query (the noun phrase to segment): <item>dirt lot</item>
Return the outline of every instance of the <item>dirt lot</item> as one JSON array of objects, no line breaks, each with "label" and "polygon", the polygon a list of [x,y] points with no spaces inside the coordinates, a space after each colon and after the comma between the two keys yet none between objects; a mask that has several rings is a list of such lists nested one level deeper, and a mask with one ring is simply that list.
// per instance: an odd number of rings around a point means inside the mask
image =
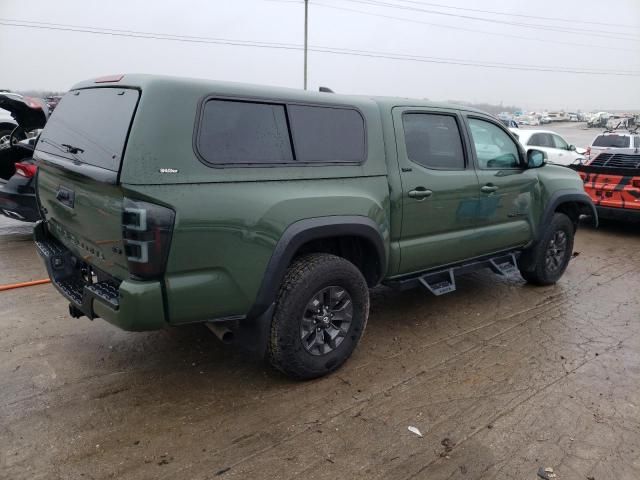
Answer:
[{"label": "dirt lot", "polygon": [[[610,222],[597,230],[582,228],[576,239],[576,256],[559,285],[543,288],[528,287],[519,277],[500,278],[487,271],[461,277],[457,293],[436,298],[420,290],[401,293],[379,287],[372,293],[372,313],[365,337],[351,360],[337,374],[315,381],[295,384],[219,342],[202,326],[147,333],[125,333],[103,322],[68,318],[66,302],[49,284],[0,293],[0,479],[271,479],[276,478],[351,479],[535,479],[539,466],[553,467],[559,479],[638,480],[640,473],[640,229]],[[0,220],[0,284],[46,276],[31,243],[29,226]],[[420,428],[423,439],[408,431],[407,426]]]},{"label": "dirt lot", "polygon": [[591,144],[593,140],[604,129],[586,128],[586,124],[582,123],[564,122],[560,123],[555,123],[537,126],[524,126],[520,128],[524,129],[547,130],[555,132],[562,136],[566,141],[578,147],[585,148]]}]

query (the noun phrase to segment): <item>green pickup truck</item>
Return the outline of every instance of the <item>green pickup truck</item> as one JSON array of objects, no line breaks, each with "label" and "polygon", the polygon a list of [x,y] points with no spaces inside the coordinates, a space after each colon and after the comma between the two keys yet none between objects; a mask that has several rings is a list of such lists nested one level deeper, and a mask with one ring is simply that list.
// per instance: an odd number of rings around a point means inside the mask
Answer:
[{"label": "green pickup truck", "polygon": [[269,359],[272,365],[294,378],[313,378],[335,370],[350,356],[365,329],[369,308],[369,288],[381,284],[398,288],[421,286],[437,296],[455,290],[455,274],[486,267],[502,275],[519,271],[530,283],[545,285],[558,281],[571,257],[575,230],[582,215],[597,221],[596,212],[579,176],[572,170],[545,164],[544,152],[531,150],[527,153],[495,117],[468,108],[402,98],[378,98],[146,75],[126,75],[81,82],[63,97],[39,138],[34,156],[39,163],[37,179],[38,204],[43,220],[35,226],[34,239],[55,287],[68,299],[72,317],[101,318],[125,330],[143,331],[204,321],[222,340],[233,340]]}]

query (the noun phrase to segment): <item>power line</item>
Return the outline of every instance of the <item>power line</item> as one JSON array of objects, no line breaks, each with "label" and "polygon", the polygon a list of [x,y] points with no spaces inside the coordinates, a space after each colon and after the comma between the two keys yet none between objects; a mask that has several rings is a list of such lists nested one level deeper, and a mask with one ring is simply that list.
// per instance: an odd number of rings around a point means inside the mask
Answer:
[{"label": "power line", "polygon": [[46,22],[16,21],[16,20],[0,18],[0,25],[38,29],[64,31],[122,37],[126,37],[175,41],[191,43],[215,44],[237,46],[244,46],[260,48],[286,49],[291,50],[299,50],[301,47],[288,44],[272,42],[258,42],[216,38],[183,36],[168,34],[160,34],[154,33],[91,27],[76,26],[60,24],[50,24]]},{"label": "power line", "polygon": [[503,12],[492,10],[486,10],[470,8],[459,7],[440,4],[414,0],[397,0],[404,3],[420,5],[457,10],[505,16],[526,18],[551,21],[586,24],[617,27],[622,28],[638,29],[638,26],[620,24],[606,23],[598,21],[590,21],[552,17],[538,16]]},{"label": "power line", "polygon": [[319,47],[310,47],[309,50],[321,53],[333,53],[343,55],[349,55],[361,57],[381,58],[429,63],[454,65],[511,70],[582,74],[622,76],[640,76],[640,72],[634,72],[630,71],[622,72],[615,72],[598,70],[580,70],[562,67],[508,64],[496,62],[478,62],[460,59],[453,59],[391,53],[378,52],[356,51],[344,49],[335,49]]},{"label": "power line", "polygon": [[[345,0],[355,3],[359,3],[374,6],[421,12],[429,14],[442,15],[452,17],[462,18],[470,20],[501,24],[556,32],[594,36],[592,35],[601,36],[607,38],[613,38],[625,40],[632,38],[640,38],[629,33],[621,32],[615,32],[608,30],[599,30],[591,29],[587,32],[582,28],[554,25],[544,25],[535,23],[524,23],[520,21],[510,21],[473,16],[420,8],[412,6],[395,4],[387,1],[375,0]],[[626,37],[617,37],[621,35]],[[410,2],[415,3],[421,4],[418,2]]]},{"label": "power line", "polygon": [[[70,28],[81,30],[86,29],[101,31],[119,33],[129,33],[133,35],[157,36],[168,37],[179,39],[198,40],[219,41],[224,42],[229,41],[228,39],[213,37],[168,34],[169,33],[162,33],[139,31],[123,29],[116,29],[104,27],[95,27],[80,25],[56,23],[18,19],[0,18],[0,21],[7,22],[14,22],[28,24],[51,26]],[[231,40],[235,42],[250,44],[257,43],[279,46],[291,46],[291,43],[275,42],[258,42],[238,40]],[[291,3],[304,3],[299,0],[269,0],[272,1],[287,1]]]},{"label": "power line", "polygon": [[[199,43],[200,40],[206,43],[214,43],[240,45],[254,46],[254,44],[261,44],[256,46],[290,47],[294,44],[277,42],[259,42],[199,36],[179,35],[121,29],[116,29],[104,27],[94,27],[88,26],[37,21],[26,20],[18,19],[0,18],[0,23],[9,26],[20,26],[38,28],[52,27],[53,30],[77,31],[82,33],[111,34],[115,36],[121,36],[118,34],[131,34],[126,36],[130,36],[138,38],[162,39],[167,40],[174,39],[180,41]],[[17,24],[2,23],[1,22],[12,22]]]},{"label": "power line", "polygon": [[[320,7],[345,11],[371,16],[378,17],[407,22],[432,26],[437,28],[450,29],[458,31],[465,31],[501,37],[502,38],[512,38],[538,42],[589,48],[599,48],[610,49],[613,47],[595,44],[594,45],[543,39],[544,38],[535,38],[510,34],[506,34],[450,25],[442,24],[407,18],[388,15],[351,8],[333,5],[312,1],[313,4]],[[269,0],[271,1],[291,3],[300,3],[299,0]],[[637,49],[629,48],[615,47],[616,50],[637,52]]]},{"label": "power line", "polygon": [[[637,30],[639,26],[609,23],[597,21],[592,21],[573,19],[527,15],[508,12],[503,12],[492,10],[487,10],[459,7],[420,1],[414,0],[395,0],[400,2],[418,5],[432,6],[433,7],[481,13],[511,17],[517,17],[534,19],[539,20],[584,24],[607,26],[611,26],[621,28],[625,28]],[[303,0],[264,0],[283,3],[302,3]],[[623,32],[610,32],[617,34],[630,35]]]},{"label": "power line", "polygon": [[468,15],[457,14],[446,12],[390,3],[374,0],[343,0],[348,2],[372,6],[405,10],[464,19],[526,28],[545,31],[550,31],[569,34],[595,36],[625,41],[629,41],[640,42],[640,38],[631,35],[617,32],[617,35],[629,35],[628,37],[615,36],[616,32],[602,31],[598,31],[592,30],[588,32],[584,32],[580,30],[566,27],[550,26],[517,22],[495,19],[491,19]]},{"label": "power line", "polygon": [[[479,67],[484,68],[562,73],[614,76],[640,76],[640,72],[600,70],[580,68],[537,65],[513,64],[494,62],[483,62],[471,60],[440,57],[428,57],[424,56],[350,49],[320,46],[309,46],[309,51],[331,54],[373,58],[379,58],[426,63]],[[47,30],[62,31],[100,35],[173,41],[206,44],[214,44],[249,47],[294,50],[304,50],[302,45],[293,44],[262,42],[204,37],[193,37],[127,30],[105,29],[93,27],[69,26],[62,24],[45,24],[45,22],[35,22],[6,19],[0,18],[0,25]]]}]

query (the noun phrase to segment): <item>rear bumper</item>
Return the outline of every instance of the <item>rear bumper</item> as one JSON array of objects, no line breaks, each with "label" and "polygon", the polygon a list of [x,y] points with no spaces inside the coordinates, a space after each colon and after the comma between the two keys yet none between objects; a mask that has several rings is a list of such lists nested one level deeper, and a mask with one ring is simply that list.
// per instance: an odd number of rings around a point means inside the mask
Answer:
[{"label": "rear bumper", "polygon": [[87,265],[48,233],[45,223],[41,221],[34,227],[34,239],[38,253],[42,257],[53,285],[70,303],[70,312],[75,316],[86,316],[91,319],[101,318],[124,330],[133,331],[143,331],[160,329],[168,326],[165,317],[161,283],[157,281],[141,282],[130,280],[119,281],[97,272],[98,282],[87,281]]},{"label": "rear bumper", "polygon": [[16,190],[13,178],[7,182],[0,180],[0,212],[7,217],[27,222],[34,222],[40,219],[40,217],[37,206],[36,198],[34,193],[23,193]]}]

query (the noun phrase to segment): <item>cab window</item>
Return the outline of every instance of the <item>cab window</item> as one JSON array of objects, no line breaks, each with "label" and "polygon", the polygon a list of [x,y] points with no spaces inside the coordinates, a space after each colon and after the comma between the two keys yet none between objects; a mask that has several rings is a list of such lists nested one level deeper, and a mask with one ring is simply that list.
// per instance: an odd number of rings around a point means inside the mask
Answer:
[{"label": "cab window", "polygon": [[425,113],[405,113],[403,117],[403,125],[407,155],[411,161],[427,168],[446,170],[461,170],[465,168],[465,160],[460,133],[455,117],[448,115]]},{"label": "cab window", "polygon": [[520,168],[520,159],[518,147],[511,137],[499,127],[490,122],[473,118],[468,120],[479,168],[484,169],[493,169]]}]

